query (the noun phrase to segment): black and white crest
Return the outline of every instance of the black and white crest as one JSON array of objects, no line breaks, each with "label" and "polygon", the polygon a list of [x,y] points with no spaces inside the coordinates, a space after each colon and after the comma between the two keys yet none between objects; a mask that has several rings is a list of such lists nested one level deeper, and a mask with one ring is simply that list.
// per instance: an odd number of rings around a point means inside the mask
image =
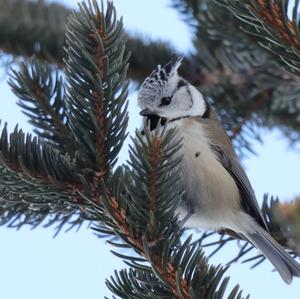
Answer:
[{"label": "black and white crest", "polygon": [[161,65],[158,65],[146,79],[143,84],[141,88],[147,88],[147,86],[150,86],[158,82],[159,86],[163,86],[167,81],[168,83],[169,78],[173,76],[180,66],[183,59],[182,57],[175,58],[177,59],[172,60],[165,65],[166,66],[161,67]]},{"label": "black and white crest", "polygon": [[183,57],[179,57],[169,62],[164,66],[158,65],[152,72],[145,80],[142,85],[140,91],[140,97],[144,99],[144,101],[148,101],[150,102],[155,99],[160,98],[158,97],[168,96],[167,94],[172,92],[169,87],[172,87],[174,86],[169,86],[170,79],[177,77],[177,71],[181,64]]}]

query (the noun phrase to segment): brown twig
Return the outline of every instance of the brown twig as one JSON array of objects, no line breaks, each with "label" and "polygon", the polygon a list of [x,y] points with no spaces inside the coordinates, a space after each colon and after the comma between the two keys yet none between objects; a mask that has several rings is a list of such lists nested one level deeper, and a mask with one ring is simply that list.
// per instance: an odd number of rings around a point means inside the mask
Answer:
[{"label": "brown twig", "polygon": [[157,173],[160,155],[160,146],[161,142],[160,138],[155,138],[155,140],[153,142],[151,152],[152,150],[152,162],[151,160],[152,171],[150,177],[150,198],[151,196],[150,212],[151,212],[155,211],[156,207],[157,188],[156,184],[157,178]]},{"label": "brown twig", "polygon": [[[261,19],[270,26],[273,30],[277,31],[279,38],[287,44],[298,51],[300,51],[300,47],[296,33],[297,31],[295,23],[289,20],[286,25],[284,21],[285,17],[284,19],[283,13],[279,5],[275,0],[270,8],[269,1],[265,0],[257,0],[258,6],[252,5],[253,10],[259,19]],[[260,9],[257,8],[260,7]]]}]

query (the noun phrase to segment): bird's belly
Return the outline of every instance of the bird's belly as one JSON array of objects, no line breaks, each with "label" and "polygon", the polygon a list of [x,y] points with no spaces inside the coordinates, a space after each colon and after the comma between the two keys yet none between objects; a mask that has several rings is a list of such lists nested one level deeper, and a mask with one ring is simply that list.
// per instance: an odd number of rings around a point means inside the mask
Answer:
[{"label": "bird's belly", "polygon": [[[183,181],[186,192],[185,198],[188,204],[187,206],[192,209],[193,214],[185,224],[190,227],[202,227],[212,229],[218,229],[224,227],[234,227],[235,219],[240,210],[240,205],[239,192],[235,182],[231,176],[218,160],[216,155],[210,148],[209,141],[205,135],[201,125],[197,125],[186,128],[181,128],[180,131],[183,137],[184,146],[183,147]],[[180,213],[186,213],[188,208],[181,207]]]}]

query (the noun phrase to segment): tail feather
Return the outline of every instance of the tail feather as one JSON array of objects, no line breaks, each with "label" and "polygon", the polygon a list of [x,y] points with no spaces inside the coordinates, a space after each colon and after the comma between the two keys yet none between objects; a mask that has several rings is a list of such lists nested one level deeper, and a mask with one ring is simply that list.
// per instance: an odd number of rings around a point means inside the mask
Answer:
[{"label": "tail feather", "polygon": [[273,265],[279,273],[284,281],[289,285],[292,281],[294,275],[300,277],[300,264],[291,256],[290,256],[280,244],[272,238],[270,234],[262,228],[258,228],[256,232],[250,233],[246,233],[245,236],[253,245],[261,251],[266,258],[268,258]]}]

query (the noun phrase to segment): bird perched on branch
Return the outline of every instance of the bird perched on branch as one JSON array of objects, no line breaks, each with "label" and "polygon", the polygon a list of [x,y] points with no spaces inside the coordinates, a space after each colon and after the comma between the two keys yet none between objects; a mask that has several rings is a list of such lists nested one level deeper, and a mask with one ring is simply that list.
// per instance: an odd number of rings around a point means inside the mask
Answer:
[{"label": "bird perched on branch", "polygon": [[151,130],[155,128],[159,122],[163,124],[168,121],[168,127],[176,127],[183,140],[183,180],[187,201],[185,205],[181,205],[180,212],[189,216],[185,224],[187,227],[204,228],[216,230],[225,229],[230,229],[255,246],[269,259],[286,283],[291,283],[293,276],[300,276],[300,266],[269,233],[267,225],[263,216],[248,178],[236,155],[230,139],[225,132],[215,111],[198,90],[183,78],[179,76],[178,72],[182,59],[178,59],[170,62],[163,67],[158,66],[143,83],[138,96],[138,103],[142,110],[140,114],[147,118]]}]

